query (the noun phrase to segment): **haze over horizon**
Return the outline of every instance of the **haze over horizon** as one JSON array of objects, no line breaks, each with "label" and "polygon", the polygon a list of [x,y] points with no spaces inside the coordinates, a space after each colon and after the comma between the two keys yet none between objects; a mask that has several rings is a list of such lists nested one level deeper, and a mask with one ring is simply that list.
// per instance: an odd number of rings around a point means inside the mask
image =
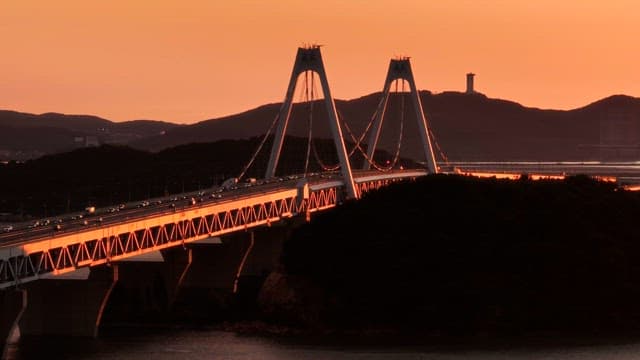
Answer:
[{"label": "haze over horizon", "polygon": [[640,96],[640,50],[635,44],[640,35],[639,18],[640,4],[631,0],[506,1],[500,0],[439,2],[412,0],[400,4],[387,0],[328,0],[317,2],[239,0],[232,2],[198,0],[114,1],[98,3],[75,0],[46,1],[40,0],[11,0],[0,5],[0,37],[4,46],[0,62],[0,109],[35,113],[54,112],[96,115],[115,121],[149,119],[188,123],[235,114],[266,104],[283,101],[297,47],[312,43],[325,45],[322,50],[333,97],[348,100],[380,91],[390,58],[410,55],[418,88],[435,92],[464,91],[466,72],[476,72],[476,89],[490,97],[515,101],[530,107],[564,110],[577,108],[614,94]]}]

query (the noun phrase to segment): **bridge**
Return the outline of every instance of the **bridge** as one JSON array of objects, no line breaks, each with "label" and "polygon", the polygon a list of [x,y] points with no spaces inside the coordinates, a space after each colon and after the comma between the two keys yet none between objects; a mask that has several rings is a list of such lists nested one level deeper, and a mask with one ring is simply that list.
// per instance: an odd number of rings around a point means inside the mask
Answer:
[{"label": "bridge", "polygon": [[[346,201],[355,201],[368,192],[398,181],[407,181],[438,172],[428,125],[413,76],[409,58],[391,59],[384,83],[382,97],[364,132],[356,137],[339,115],[332,97],[319,46],[311,46],[298,49],[284,101],[262,141],[239,175],[207,190],[124,204],[18,225],[0,234],[0,304],[0,336],[8,340],[18,334],[52,334],[96,336],[104,309],[115,284],[144,273],[141,262],[164,263],[164,282],[171,299],[189,282],[202,286],[224,286],[236,291],[239,277],[255,262],[269,268],[276,261],[283,235],[277,232],[255,241],[256,229],[276,228],[297,221],[309,221],[312,214],[336,207]],[[298,82],[304,76],[305,101],[313,105],[316,92],[315,77],[319,79],[338,164],[328,166],[319,158],[312,139],[310,117],[308,142],[304,171],[299,174],[276,174]],[[392,160],[380,165],[374,158],[393,84],[410,97],[424,154],[424,168],[402,169],[398,165],[401,137]],[[246,178],[246,174],[273,131],[273,141],[264,179]],[[213,257],[208,257],[206,249],[226,246],[229,250],[216,260],[223,269],[212,270]],[[312,173],[308,171],[312,152],[321,166],[322,172]],[[355,171],[351,163],[356,152],[364,159]],[[259,244],[272,242],[271,250],[255,251]],[[353,146],[348,152],[343,131],[347,132]],[[192,274],[200,265],[207,269],[205,274]],[[368,135],[366,147],[362,141]],[[235,236],[241,240],[228,241]]]},{"label": "bridge", "polygon": [[[312,213],[334,207],[347,200],[344,180],[337,173],[323,173],[309,176],[292,175],[274,180],[263,180],[256,184],[244,183],[227,189],[220,187],[207,192],[203,191],[141,202],[136,206],[124,206],[116,212],[114,207],[105,208],[89,215],[72,214],[59,230],[55,226],[23,227],[2,236],[0,272],[0,289],[16,287],[38,279],[47,279],[83,268],[107,264],[176,246],[180,246],[260,226],[268,226],[284,219],[302,215],[308,220]],[[369,171],[354,172],[355,191],[360,195],[395,181],[413,179],[428,174],[424,169],[393,170],[382,175]]]}]

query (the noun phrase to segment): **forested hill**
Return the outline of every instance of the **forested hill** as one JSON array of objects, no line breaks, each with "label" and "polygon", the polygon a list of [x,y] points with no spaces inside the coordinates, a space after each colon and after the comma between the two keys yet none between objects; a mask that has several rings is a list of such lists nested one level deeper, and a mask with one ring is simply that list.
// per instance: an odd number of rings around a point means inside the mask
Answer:
[{"label": "forested hill", "polygon": [[[432,93],[423,90],[420,95],[434,140],[448,159],[460,161],[516,161],[600,160],[602,155],[598,149],[598,144],[630,146],[640,143],[640,99],[622,95],[615,95],[573,110],[558,110],[531,108],[509,100],[491,98],[479,93],[469,94],[456,92]],[[279,104],[269,104],[240,114],[201,122],[187,126],[168,130],[165,134],[143,138],[130,143],[134,147],[154,151],[186,142],[257,136],[266,132],[279,110]],[[402,139],[402,155],[417,161],[425,160],[411,101],[409,94],[392,94],[389,101],[379,143],[381,149],[393,153],[397,147],[398,139]],[[374,93],[357,99],[336,101],[336,106],[343,122],[343,132],[346,139],[350,139],[351,134],[357,137],[363,132],[376,110],[381,98],[381,93]],[[331,138],[324,105],[318,100],[313,107],[313,113],[309,104],[296,104],[292,111],[288,134],[303,137],[308,133],[309,118],[313,119],[313,136]],[[640,153],[617,152],[608,160],[623,159],[640,159]]]},{"label": "forested hill", "polygon": [[[599,160],[604,156],[609,160],[640,160],[640,99],[623,95],[614,95],[573,110],[537,109],[508,100],[492,98],[479,93],[471,94],[455,92],[432,93],[423,90],[420,95],[425,113],[435,142],[450,160],[467,161],[484,160],[488,161],[523,160],[532,161]],[[0,110],[0,160],[32,158],[94,144],[114,144],[127,145],[140,150],[155,152],[180,145],[231,139],[247,139],[265,134],[278,114],[281,104],[267,104],[241,113],[185,125],[154,121],[137,121],[118,123],[91,116],[62,115],[52,113],[37,115]],[[407,93],[393,93],[389,100],[378,147],[393,154],[400,140],[402,156],[417,161],[425,160],[411,99]],[[377,92],[356,99],[335,101],[340,118],[344,137],[348,141],[358,138],[367,127],[381,100],[381,93]],[[312,105],[308,103],[294,104],[287,134],[306,138],[312,123],[312,137],[331,138],[325,105],[319,100]],[[612,151],[603,153],[601,146]]]},{"label": "forested hill", "polygon": [[344,330],[362,334],[390,331],[411,334],[469,335],[488,334],[514,335],[541,332],[558,332],[562,334],[614,334],[640,330],[640,244],[637,240],[637,216],[640,212],[640,193],[618,190],[613,184],[599,182],[583,176],[570,177],[563,181],[501,180],[448,175],[430,175],[414,182],[391,185],[328,212],[320,214],[294,232],[291,239],[285,243],[281,269],[271,274],[262,289],[261,306],[270,321],[297,325],[312,331]]},{"label": "forested hill", "polygon": [[[225,179],[238,176],[257,151],[256,159],[247,170],[245,177],[264,177],[273,138],[256,137],[244,140],[223,140],[207,143],[195,143],[177,146],[153,153],[124,146],[106,145],[81,149],[42,157],[24,162],[0,163],[0,213],[11,214],[7,220],[17,221],[35,217],[53,216],[66,212],[80,210],[89,205],[104,206],[208,188],[219,185]],[[304,173],[305,159],[309,143],[307,139],[288,136],[284,140],[277,174],[287,174]],[[330,140],[315,139],[312,145],[323,164],[334,165],[337,161],[334,142]],[[310,158],[308,171],[321,171],[320,165],[314,156]],[[376,162],[392,158],[388,153],[376,151]],[[413,167],[418,165],[401,158],[398,166]],[[359,164],[363,157],[356,154],[350,160],[355,164]],[[263,139],[263,147],[257,152]]]}]

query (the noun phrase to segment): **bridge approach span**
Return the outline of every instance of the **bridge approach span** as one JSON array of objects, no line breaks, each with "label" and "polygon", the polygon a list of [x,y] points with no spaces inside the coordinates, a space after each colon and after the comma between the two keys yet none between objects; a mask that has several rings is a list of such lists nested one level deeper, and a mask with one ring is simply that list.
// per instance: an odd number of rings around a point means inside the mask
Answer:
[{"label": "bridge approach span", "polygon": [[[87,226],[80,226],[61,232],[50,230],[24,231],[19,238],[5,241],[0,245],[0,288],[7,288],[43,278],[50,278],[84,268],[107,264],[175,246],[179,246],[259,226],[267,226],[295,216],[306,216],[307,221],[312,213],[332,208],[345,200],[344,183],[340,177],[329,174],[320,174],[307,178],[292,177],[275,184],[256,185],[225,191],[224,196],[180,207],[157,206],[131,216],[126,214]],[[426,175],[426,170],[416,169],[412,170],[397,170],[383,174],[372,171],[359,171],[354,178],[357,191],[362,194],[396,181],[407,180]]]}]

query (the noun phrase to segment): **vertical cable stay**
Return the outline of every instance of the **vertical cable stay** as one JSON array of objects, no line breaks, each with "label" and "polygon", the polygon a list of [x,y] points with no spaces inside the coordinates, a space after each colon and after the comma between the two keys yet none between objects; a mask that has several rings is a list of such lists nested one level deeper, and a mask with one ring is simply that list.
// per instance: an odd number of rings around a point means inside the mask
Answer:
[{"label": "vertical cable stay", "polygon": [[304,174],[306,178],[308,172],[310,153],[311,144],[312,138],[313,116],[313,104],[314,100],[313,84],[314,74],[315,73],[311,72],[311,84],[309,84],[308,76],[307,74],[311,71],[305,71],[305,85],[307,97],[307,101],[309,104],[308,130],[307,148],[305,159]]},{"label": "vertical cable stay", "polygon": [[[316,143],[313,139],[311,132],[310,131],[309,140],[310,138],[309,146],[307,150],[307,157],[310,158],[310,153],[312,149],[314,158],[317,164],[322,171],[334,171],[340,169],[340,163],[330,166],[325,164],[321,159],[319,153],[317,149]],[[319,93],[316,87],[315,78],[312,75],[311,81],[311,85],[310,90],[312,95],[313,101],[311,105],[311,112],[310,117],[312,120],[313,110],[313,102],[315,102],[315,94]],[[337,120],[340,121],[340,115]],[[351,155],[347,155],[347,159],[348,157]]]},{"label": "vertical cable stay", "polygon": [[[396,151],[393,160],[387,170],[390,170],[396,165],[399,160],[399,157],[403,139],[404,128],[405,108],[405,99],[406,95],[405,90],[405,79],[398,79],[402,82],[401,87],[401,98],[400,121],[400,127],[399,134]],[[397,86],[397,80],[396,82],[396,88]]]}]

